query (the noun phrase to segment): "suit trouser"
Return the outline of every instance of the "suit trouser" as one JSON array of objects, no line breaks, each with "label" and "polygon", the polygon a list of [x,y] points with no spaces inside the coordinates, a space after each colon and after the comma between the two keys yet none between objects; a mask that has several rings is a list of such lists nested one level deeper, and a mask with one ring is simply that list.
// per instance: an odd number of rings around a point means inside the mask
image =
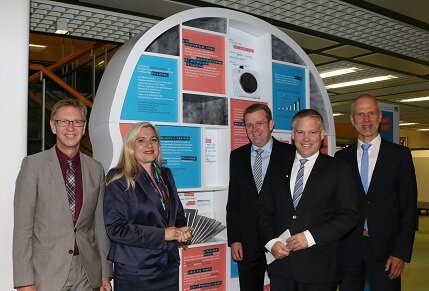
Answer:
[{"label": "suit trouser", "polygon": [[337,288],[337,283],[301,283],[296,281],[291,277],[274,276],[270,276],[270,285],[271,291],[335,291]]},{"label": "suit trouser", "polygon": [[242,261],[237,262],[239,277],[240,291],[262,291],[264,286],[264,279],[266,268],[266,263],[265,254],[261,254],[261,256],[257,258],[249,259],[245,259]]},{"label": "suit trouser", "polygon": [[363,291],[364,289],[365,278],[367,277],[368,279],[371,291],[401,291],[401,284],[400,277],[391,281],[388,276],[389,271],[385,272],[385,267],[386,261],[377,261],[374,256],[370,246],[370,242],[368,237],[362,237],[362,241],[357,248],[353,249],[353,254],[345,254],[347,257],[346,261],[343,261],[342,274],[342,279],[340,283],[340,291]]},{"label": "suit trouser", "polygon": [[87,278],[87,276],[82,262],[81,255],[72,256],[73,258],[70,270],[65,285],[60,291],[92,291],[96,290],[91,287]]}]

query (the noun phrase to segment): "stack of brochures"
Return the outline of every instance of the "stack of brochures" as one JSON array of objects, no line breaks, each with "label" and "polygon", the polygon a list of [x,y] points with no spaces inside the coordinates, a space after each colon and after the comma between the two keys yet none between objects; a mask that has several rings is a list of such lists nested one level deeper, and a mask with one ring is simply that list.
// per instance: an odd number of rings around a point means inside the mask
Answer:
[{"label": "stack of brochures", "polygon": [[185,209],[185,216],[187,220],[187,225],[192,227],[193,231],[192,232],[192,238],[190,242],[192,244],[205,242],[212,238],[227,227],[223,225],[219,221],[202,215],[198,215],[198,209]]}]

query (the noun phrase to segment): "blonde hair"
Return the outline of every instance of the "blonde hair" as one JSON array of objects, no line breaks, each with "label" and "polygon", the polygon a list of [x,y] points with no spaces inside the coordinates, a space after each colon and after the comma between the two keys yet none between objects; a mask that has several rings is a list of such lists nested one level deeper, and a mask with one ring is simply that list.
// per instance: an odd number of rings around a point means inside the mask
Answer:
[{"label": "blonde hair", "polygon": [[55,120],[57,112],[60,108],[67,106],[71,106],[79,109],[81,112],[83,118],[86,122],[87,111],[88,111],[87,107],[81,100],[77,99],[63,99],[54,104],[51,110],[51,120]]},{"label": "blonde hair", "polygon": [[[131,185],[133,189],[135,186],[135,181],[137,177],[141,172],[141,168],[135,157],[134,148],[135,143],[138,137],[139,132],[143,128],[152,128],[154,131],[159,142],[160,140],[159,134],[155,126],[148,122],[140,122],[135,124],[131,127],[126,135],[121,152],[120,158],[118,163],[116,167],[117,171],[111,178],[108,178],[107,184],[123,177],[125,177],[127,184],[127,190]],[[159,154],[155,162],[160,168],[161,165],[161,153],[159,150]]]}]

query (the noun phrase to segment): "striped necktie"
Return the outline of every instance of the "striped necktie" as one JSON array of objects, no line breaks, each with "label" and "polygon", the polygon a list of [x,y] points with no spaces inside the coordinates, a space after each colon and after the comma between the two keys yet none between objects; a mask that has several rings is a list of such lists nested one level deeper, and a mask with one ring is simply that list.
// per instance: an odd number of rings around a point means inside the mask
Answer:
[{"label": "striped necktie", "polygon": [[68,166],[66,172],[66,179],[65,184],[69,202],[72,216],[73,220],[75,219],[75,197],[76,183],[75,174],[72,162],[71,160],[67,160],[67,164]]},{"label": "striped necktie", "polygon": [[256,155],[253,168],[253,174],[255,183],[258,193],[259,193],[262,187],[263,182],[262,165],[262,154],[263,150],[261,149],[256,149]]},{"label": "striped necktie", "polygon": [[304,164],[309,160],[305,159],[301,159],[299,160],[300,164],[300,167],[298,171],[294,187],[294,190],[292,198],[293,202],[294,208],[296,208],[302,195],[303,190],[304,170]]}]

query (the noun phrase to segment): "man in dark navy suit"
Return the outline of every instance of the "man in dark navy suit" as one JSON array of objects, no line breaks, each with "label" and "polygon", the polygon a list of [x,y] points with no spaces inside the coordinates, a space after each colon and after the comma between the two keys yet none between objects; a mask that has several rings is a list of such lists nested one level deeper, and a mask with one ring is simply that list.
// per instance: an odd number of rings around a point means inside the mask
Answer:
[{"label": "man in dark navy suit", "polygon": [[[358,196],[356,183],[353,178],[351,168],[346,162],[320,153],[319,150],[325,134],[322,117],[316,110],[307,109],[298,112],[294,117],[292,123],[292,135],[296,148],[296,153],[283,163],[278,163],[267,183],[272,186],[269,192],[262,188],[261,198],[257,207],[258,227],[261,240],[267,250],[271,252],[275,259],[268,267],[268,273],[270,278],[272,291],[336,291],[339,279],[340,247],[341,239],[355,227],[358,221],[357,210],[357,202]],[[288,238],[281,236],[288,231],[292,235]]]},{"label": "man in dark navy suit", "polygon": [[246,130],[250,143],[243,146],[231,152],[230,159],[230,177],[227,207],[227,227],[228,241],[233,259],[238,263],[239,278],[241,291],[263,291],[266,263],[264,250],[260,244],[257,233],[255,214],[256,204],[259,198],[259,191],[270,191],[271,185],[266,182],[269,176],[273,174],[274,164],[282,161],[286,157],[293,156],[295,151],[292,145],[280,142],[270,136],[274,126],[271,110],[264,104],[253,104],[246,108],[243,114],[243,118]]},{"label": "man in dark navy suit", "polygon": [[377,101],[372,95],[361,95],[352,102],[350,119],[358,134],[358,142],[338,152],[335,156],[350,163],[353,168],[354,179],[359,185],[359,208],[360,222],[355,230],[344,241],[343,248],[342,281],[340,285],[340,291],[363,291],[365,278],[367,276],[371,291],[397,291],[401,289],[400,276],[404,268],[404,262],[410,262],[416,226],[416,210],[417,190],[415,173],[410,150],[405,147],[389,142],[380,137],[379,128],[382,117]]}]

